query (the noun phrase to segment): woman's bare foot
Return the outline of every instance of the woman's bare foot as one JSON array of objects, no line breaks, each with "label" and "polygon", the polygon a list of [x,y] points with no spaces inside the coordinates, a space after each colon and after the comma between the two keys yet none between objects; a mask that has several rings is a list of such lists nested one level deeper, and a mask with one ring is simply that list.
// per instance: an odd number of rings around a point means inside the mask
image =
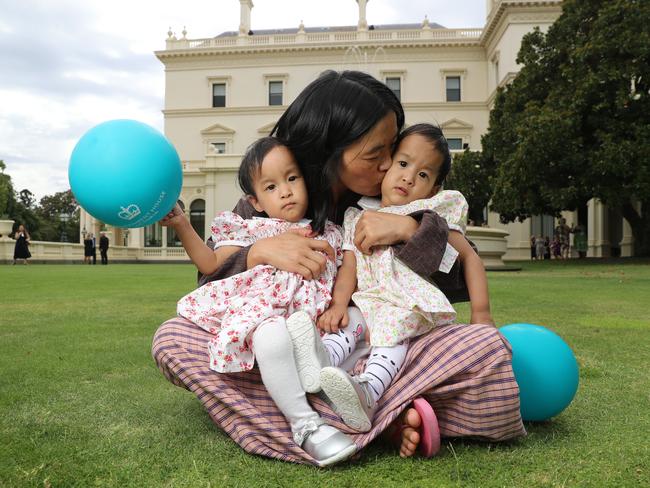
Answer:
[{"label": "woman's bare foot", "polygon": [[401,429],[400,457],[409,457],[414,455],[420,442],[420,435],[418,431],[421,424],[421,419],[419,413],[413,408],[408,408],[401,416],[400,420],[402,424]]},{"label": "woman's bare foot", "polygon": [[414,455],[420,443],[420,435],[418,431],[422,421],[418,412],[413,408],[407,408],[390,426],[386,432],[387,439],[394,444],[399,446],[400,452],[400,456],[404,458],[409,457]]}]

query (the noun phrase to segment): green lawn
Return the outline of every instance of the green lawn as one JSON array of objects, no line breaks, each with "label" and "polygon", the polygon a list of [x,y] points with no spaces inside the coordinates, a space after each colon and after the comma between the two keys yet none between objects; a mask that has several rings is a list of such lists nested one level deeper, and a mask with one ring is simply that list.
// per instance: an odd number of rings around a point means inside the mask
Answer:
[{"label": "green lawn", "polygon": [[[248,455],[216,428],[193,395],[168,383],[156,368],[150,355],[151,337],[160,323],[174,315],[176,300],[193,287],[194,275],[191,265],[66,265],[0,266],[0,486],[239,486],[243,487],[308,485],[341,486],[650,486],[650,312],[650,261],[604,263],[524,262],[522,272],[489,273],[494,318],[500,324],[524,321],[548,326],[563,336],[575,351],[580,365],[580,387],[572,406],[550,422],[527,425],[529,436],[513,443],[493,444],[458,440],[446,442],[438,458],[401,460],[388,446],[376,443],[364,451],[360,460],[327,470],[279,462]],[[467,306],[459,306],[461,317],[468,318]]]}]

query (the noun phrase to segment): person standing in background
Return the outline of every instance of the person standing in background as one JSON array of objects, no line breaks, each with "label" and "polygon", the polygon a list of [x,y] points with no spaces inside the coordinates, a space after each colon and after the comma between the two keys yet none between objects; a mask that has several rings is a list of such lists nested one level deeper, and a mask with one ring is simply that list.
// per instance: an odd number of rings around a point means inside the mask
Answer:
[{"label": "person standing in background", "polygon": [[14,251],[13,264],[15,265],[18,260],[23,260],[23,264],[28,264],[28,259],[32,257],[29,248],[30,236],[24,225],[20,224],[14,235],[14,239],[16,240]]},{"label": "person standing in background", "polygon": [[108,261],[107,254],[109,246],[109,239],[105,234],[104,232],[101,232],[99,245],[101,258],[101,264],[103,265],[107,265]]},{"label": "person standing in background", "polygon": [[533,235],[531,235],[530,240],[530,246],[531,256],[531,260],[535,260],[536,258],[536,237]]},{"label": "person standing in background", "polygon": [[94,234],[91,234],[92,246],[92,264],[95,265],[96,263],[96,253],[97,245],[96,238]]},{"label": "person standing in background", "polygon": [[550,260],[551,258],[551,247],[550,240],[548,236],[545,236],[544,241],[544,260]]}]

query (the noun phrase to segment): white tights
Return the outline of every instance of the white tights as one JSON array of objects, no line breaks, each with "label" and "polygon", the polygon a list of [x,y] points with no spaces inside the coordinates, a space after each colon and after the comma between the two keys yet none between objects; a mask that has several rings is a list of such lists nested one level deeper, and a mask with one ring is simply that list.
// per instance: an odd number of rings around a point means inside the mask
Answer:
[{"label": "white tights", "polygon": [[292,342],[286,327],[285,319],[281,317],[274,317],[259,325],[252,336],[252,345],[264,385],[272,398],[289,423],[294,434],[301,431],[309,421],[319,422],[320,416],[311,407],[308,403],[300,382],[294,359]]},{"label": "white tights", "polygon": [[[364,372],[366,378],[371,388],[370,392],[376,403],[398,374],[404,362],[408,348],[408,340],[391,347],[372,347]],[[337,367],[343,365],[343,370],[351,367],[349,359],[358,355],[354,355],[358,343],[363,340],[367,327],[363,316],[357,307],[348,307],[349,326],[335,333],[325,334],[322,338],[323,343],[329,354],[331,366]]]}]

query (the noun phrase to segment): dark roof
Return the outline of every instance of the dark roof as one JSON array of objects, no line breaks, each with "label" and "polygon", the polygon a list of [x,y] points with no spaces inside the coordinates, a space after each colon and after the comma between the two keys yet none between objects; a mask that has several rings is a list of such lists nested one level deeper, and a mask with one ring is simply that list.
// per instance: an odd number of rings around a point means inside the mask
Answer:
[{"label": "dark roof", "polygon": [[[305,27],[305,33],[345,32],[356,31],[358,26],[354,26],[311,27]],[[413,23],[411,24],[389,24],[368,26],[372,30],[408,30],[421,29],[422,23]],[[299,29],[295,28],[271,29],[253,29],[253,35],[270,35],[293,34],[297,34]],[[237,36],[239,31],[226,31],[215,37],[219,38]],[[431,29],[445,29],[445,27],[436,23],[430,23]]]}]

